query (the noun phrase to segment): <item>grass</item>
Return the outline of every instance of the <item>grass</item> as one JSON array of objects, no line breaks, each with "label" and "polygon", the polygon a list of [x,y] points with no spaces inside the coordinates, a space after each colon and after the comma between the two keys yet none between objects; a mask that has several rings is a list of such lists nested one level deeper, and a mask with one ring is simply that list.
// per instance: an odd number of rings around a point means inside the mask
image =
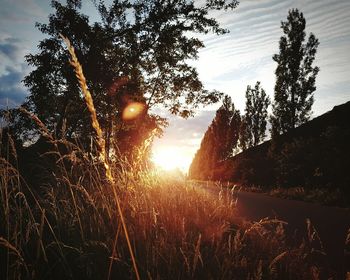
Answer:
[{"label": "grass", "polygon": [[[296,200],[319,204],[323,205],[340,207],[345,208],[350,208],[350,203],[349,198],[344,195],[339,189],[312,188],[295,187],[287,188],[277,187],[269,189],[265,189],[257,186],[249,187],[236,186],[237,191],[242,190],[249,192],[261,193],[280,198]],[[228,184],[228,187],[231,188],[235,184]]]},{"label": "grass", "polygon": [[290,188],[286,189],[282,188],[278,188],[272,189],[269,193],[270,195],[279,197],[287,199],[294,199],[308,202],[317,203],[324,205],[341,207],[348,208],[350,207],[350,202],[348,198],[338,189],[331,189],[319,188],[307,189],[300,187],[298,188]]},{"label": "grass", "polygon": [[[127,169],[122,169],[115,174],[121,206],[141,279],[308,279],[316,271],[320,272],[323,268],[319,266],[317,260],[322,254],[315,256],[311,242],[306,241],[294,247],[288,244],[283,221],[273,220],[265,220],[255,223],[246,222],[237,217],[235,204],[230,193],[224,190],[217,196],[196,188],[182,180],[177,180],[170,175],[158,174],[155,170],[135,173]],[[16,170],[2,162],[1,170],[7,170],[9,176],[1,178],[1,237],[0,242],[2,263],[6,269],[1,271],[3,279],[97,279],[128,279],[136,277],[113,192],[106,183],[96,167],[90,162],[80,162],[68,178],[57,177],[54,184],[41,189],[41,195],[34,194],[20,179]],[[81,178],[74,178],[74,174],[83,170],[87,172]]]},{"label": "grass", "polygon": [[[304,241],[290,243],[285,231],[285,221],[264,219],[253,223],[245,221],[237,216],[235,202],[230,192],[223,189],[217,196],[197,188],[183,178],[178,178],[169,173],[160,173],[155,170],[145,170],[119,158],[109,164],[101,154],[97,159],[74,143],[54,138],[35,115],[28,115],[37,124],[42,134],[50,144],[51,150],[41,156],[53,164],[44,167],[51,171],[36,185],[28,185],[16,167],[17,155],[11,144],[11,135],[1,146],[5,148],[0,159],[0,279],[318,279],[333,276],[333,272],[324,265],[324,254],[315,241],[316,232],[310,223]],[[98,137],[96,141],[102,152],[103,141]],[[93,109],[91,118],[94,123]]]}]

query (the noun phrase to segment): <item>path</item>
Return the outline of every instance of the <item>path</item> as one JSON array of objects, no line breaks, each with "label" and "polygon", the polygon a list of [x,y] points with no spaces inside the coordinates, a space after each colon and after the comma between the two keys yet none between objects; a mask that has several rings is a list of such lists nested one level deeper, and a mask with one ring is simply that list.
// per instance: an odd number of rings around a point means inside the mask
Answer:
[{"label": "path", "polygon": [[[350,256],[344,259],[344,247],[347,233],[350,228],[350,210],[341,208],[324,206],[317,204],[293,200],[288,200],[270,196],[265,194],[245,192],[233,193],[238,196],[237,205],[239,215],[251,221],[258,221],[264,217],[276,218],[288,222],[287,231],[294,234],[298,236],[306,236],[306,219],[310,219],[312,224],[318,233],[322,242],[326,253],[332,266],[338,271],[345,267],[350,272]],[[199,184],[204,188],[208,190],[212,193],[215,192],[213,186],[207,187],[207,184]]]}]

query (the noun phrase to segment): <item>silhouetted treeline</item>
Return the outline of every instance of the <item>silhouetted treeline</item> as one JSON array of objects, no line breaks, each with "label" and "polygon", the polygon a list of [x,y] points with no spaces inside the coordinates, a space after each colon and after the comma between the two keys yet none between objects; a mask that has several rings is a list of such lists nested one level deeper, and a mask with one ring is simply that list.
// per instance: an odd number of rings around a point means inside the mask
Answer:
[{"label": "silhouetted treeline", "polygon": [[201,145],[195,156],[190,168],[190,174],[196,174],[200,177],[204,176],[210,178],[214,176],[211,172],[215,169],[219,162],[232,155],[233,151],[237,148],[239,137],[239,130],[241,123],[241,116],[239,111],[235,109],[235,107],[230,97],[225,96],[221,107],[217,111],[215,116],[211,124],[208,128],[202,140]]},{"label": "silhouetted treeline", "polygon": [[[339,125],[338,116],[330,124],[322,122],[315,126],[318,118],[313,121],[310,130],[305,132],[303,127],[308,127],[309,123],[299,127],[310,119],[312,106],[314,101],[313,93],[316,89],[315,83],[319,68],[313,64],[319,43],[317,38],[311,33],[306,41],[306,21],[302,13],[297,9],[291,9],[288,14],[287,21],[281,21],[281,27],[284,33],[279,42],[279,53],[274,55],[273,60],[278,63],[275,71],[276,79],[272,109],[272,114],[269,118],[272,127],[271,131],[273,142],[269,141],[259,145],[265,137],[270,99],[258,81],[254,88],[247,86],[245,115],[238,118],[239,122],[234,127],[230,126],[230,130],[223,125],[216,127],[223,130],[218,132],[213,128],[220,118],[219,109],[212,124],[208,129],[190,167],[189,174],[191,178],[208,180],[229,180],[251,185],[274,186],[281,186],[286,187],[304,185],[332,186],[336,182],[339,186],[348,180],[342,175],[341,155],[337,155],[347,146],[341,139],[348,139],[349,132]],[[226,142],[229,137],[224,135],[232,136],[232,130],[239,134],[238,139],[233,142],[234,151]],[[225,149],[225,154],[220,153],[220,156],[212,157],[213,153]],[[329,160],[332,160],[333,170],[329,169]],[[209,141],[216,136],[220,140],[214,141]],[[235,156],[240,151],[244,152]]]},{"label": "silhouetted treeline", "polygon": [[350,175],[349,171],[350,161],[350,124],[348,120],[350,119],[350,102],[334,107],[332,110],[272,140],[267,141],[255,147],[253,147],[229,159],[219,162],[208,174],[191,172],[192,178],[199,179],[225,180],[246,185],[256,185],[266,188],[280,186],[280,187],[333,188],[331,189],[339,188],[346,194],[350,194]]},{"label": "silhouetted treeline", "polygon": [[258,81],[253,89],[249,84],[246,91],[246,103],[245,114],[241,115],[239,110],[236,109],[234,104],[229,96],[224,97],[222,105],[217,111],[213,121],[207,130],[202,140],[200,148],[195,155],[190,167],[189,172],[190,177],[194,176],[206,179],[216,178],[217,168],[220,162],[236,154],[241,151],[257,145],[265,139],[266,135],[267,117],[267,109],[271,101]]}]

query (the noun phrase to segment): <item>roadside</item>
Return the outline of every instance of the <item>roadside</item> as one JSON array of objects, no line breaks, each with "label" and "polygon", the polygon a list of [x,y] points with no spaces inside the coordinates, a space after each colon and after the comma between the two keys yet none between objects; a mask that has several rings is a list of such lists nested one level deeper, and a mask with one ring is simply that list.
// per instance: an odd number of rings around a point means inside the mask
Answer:
[{"label": "roadside", "polygon": [[266,217],[280,219],[288,223],[287,229],[292,236],[297,240],[305,240],[309,230],[308,221],[310,221],[310,225],[314,228],[317,234],[315,237],[315,242],[319,242],[320,249],[326,254],[331,265],[337,270],[350,269],[350,252],[346,251],[348,244],[346,244],[349,238],[350,220],[350,210],[336,207],[331,207],[300,201],[283,199],[259,193],[243,192],[234,193],[237,197],[237,208],[240,215],[252,221],[258,221]]},{"label": "roadside", "polygon": [[338,207],[348,209],[350,209],[350,198],[346,196],[337,188],[333,190],[322,188],[317,188],[309,189],[301,187],[287,188],[283,188],[279,187],[268,189],[261,188],[260,186],[253,186],[249,187],[238,185],[234,183],[230,182],[210,181],[206,181],[192,180],[192,182],[204,184],[208,187],[205,188],[227,188],[234,191],[241,191],[255,193],[260,193],[262,194],[285,199],[292,200],[302,201],[326,206]]},{"label": "roadside", "polygon": [[239,215],[253,222],[257,222],[265,218],[276,218],[287,222],[286,230],[291,238],[291,241],[297,244],[306,240],[309,238],[310,230],[314,232],[312,238],[315,244],[317,243],[318,250],[326,255],[329,263],[334,270],[346,272],[350,270],[350,210],[337,207],[331,207],[309,202],[293,200],[289,200],[273,196],[263,193],[258,193],[258,189],[253,192],[248,192],[237,186],[233,187],[228,184],[222,184],[210,182],[196,182],[195,184],[214,194],[223,189],[231,189],[231,193],[236,197],[236,205]]}]

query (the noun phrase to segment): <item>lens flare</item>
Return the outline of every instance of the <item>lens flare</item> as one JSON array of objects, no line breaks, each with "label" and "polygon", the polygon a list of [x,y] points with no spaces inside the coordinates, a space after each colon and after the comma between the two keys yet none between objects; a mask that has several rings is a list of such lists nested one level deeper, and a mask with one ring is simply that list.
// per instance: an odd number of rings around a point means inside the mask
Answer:
[{"label": "lens flare", "polygon": [[131,102],[133,103],[129,103],[123,111],[122,116],[123,120],[132,120],[136,118],[145,111],[145,104],[138,102]]}]

